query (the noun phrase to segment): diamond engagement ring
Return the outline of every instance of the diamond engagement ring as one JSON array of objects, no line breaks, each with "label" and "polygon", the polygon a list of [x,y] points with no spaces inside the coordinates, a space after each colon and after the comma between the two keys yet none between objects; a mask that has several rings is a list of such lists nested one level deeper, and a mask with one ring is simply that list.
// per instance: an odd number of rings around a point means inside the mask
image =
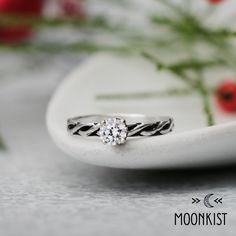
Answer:
[{"label": "diamond engagement ring", "polygon": [[124,144],[128,138],[148,137],[153,136],[163,135],[171,132],[174,126],[173,118],[169,117],[155,116],[149,116],[138,114],[114,114],[110,115],[93,115],[81,116],[68,119],[67,124],[67,129],[70,135],[77,135],[83,137],[100,137],[100,138],[104,144],[117,145]]}]

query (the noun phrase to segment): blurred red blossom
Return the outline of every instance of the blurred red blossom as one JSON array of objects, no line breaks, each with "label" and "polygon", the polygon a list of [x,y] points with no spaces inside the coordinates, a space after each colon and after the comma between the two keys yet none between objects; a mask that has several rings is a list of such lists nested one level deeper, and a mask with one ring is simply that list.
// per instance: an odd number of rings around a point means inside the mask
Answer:
[{"label": "blurred red blossom", "polygon": [[[22,17],[23,16],[40,16],[42,11],[43,1],[44,0],[0,0],[0,14],[5,14],[3,15],[11,14]],[[29,25],[16,24],[12,25],[1,25],[0,23],[0,41],[8,43],[15,43],[24,41],[30,37],[32,33],[32,27]]]},{"label": "blurred red blossom", "polygon": [[86,14],[85,7],[85,1],[83,0],[47,0],[45,6],[44,13],[47,17],[54,18],[76,18],[81,19],[85,18]]},{"label": "blurred red blossom", "polygon": [[62,0],[62,6],[61,4],[62,10],[62,15],[70,17],[74,17],[83,18],[85,17],[85,11],[83,1],[79,0]]},{"label": "blurred red blossom", "polygon": [[224,1],[226,0],[208,0],[209,3],[214,4],[218,4],[223,2]]},{"label": "blurred red blossom", "polygon": [[228,80],[219,85],[219,86],[216,92],[217,101],[221,109],[227,112],[236,112],[236,80]]}]

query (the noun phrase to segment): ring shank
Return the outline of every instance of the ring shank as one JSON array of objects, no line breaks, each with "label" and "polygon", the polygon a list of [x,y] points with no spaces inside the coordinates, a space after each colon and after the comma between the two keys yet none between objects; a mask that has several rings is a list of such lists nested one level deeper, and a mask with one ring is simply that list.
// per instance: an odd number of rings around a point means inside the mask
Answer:
[{"label": "ring shank", "polygon": [[100,127],[100,122],[109,118],[119,118],[124,120],[128,128],[128,137],[139,137],[156,136],[165,134],[171,132],[173,128],[173,118],[166,116],[149,116],[141,114],[114,114],[102,115],[97,114],[93,115],[80,116],[68,119],[67,124],[67,129],[69,133],[73,135],[77,135],[85,137],[90,137],[99,136],[98,134]]}]

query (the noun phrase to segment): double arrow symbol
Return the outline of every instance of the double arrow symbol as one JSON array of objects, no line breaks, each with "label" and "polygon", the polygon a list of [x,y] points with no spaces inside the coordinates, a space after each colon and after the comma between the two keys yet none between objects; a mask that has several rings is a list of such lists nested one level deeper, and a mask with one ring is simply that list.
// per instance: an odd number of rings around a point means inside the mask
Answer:
[{"label": "double arrow symbol", "polygon": [[200,201],[200,199],[196,198],[192,198],[192,204],[198,204]]},{"label": "double arrow symbol", "polygon": [[221,203],[222,205],[222,198],[217,198],[213,201],[216,202],[217,204]]}]

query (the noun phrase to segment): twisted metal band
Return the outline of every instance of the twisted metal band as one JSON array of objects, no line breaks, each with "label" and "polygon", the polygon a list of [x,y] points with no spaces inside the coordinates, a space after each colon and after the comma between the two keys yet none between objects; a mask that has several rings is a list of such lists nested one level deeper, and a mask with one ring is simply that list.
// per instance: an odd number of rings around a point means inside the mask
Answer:
[{"label": "twisted metal band", "polygon": [[97,137],[101,135],[99,135],[100,125],[102,121],[111,118],[111,117],[124,119],[126,123],[128,132],[127,137],[143,137],[163,135],[168,133],[172,131],[173,127],[174,127],[173,118],[169,117],[160,116],[154,117],[150,117],[145,115],[135,114],[113,114],[111,115],[95,115],[81,116],[73,118],[68,119],[67,124],[67,128],[68,132],[72,135],[76,135],[84,137]]}]

